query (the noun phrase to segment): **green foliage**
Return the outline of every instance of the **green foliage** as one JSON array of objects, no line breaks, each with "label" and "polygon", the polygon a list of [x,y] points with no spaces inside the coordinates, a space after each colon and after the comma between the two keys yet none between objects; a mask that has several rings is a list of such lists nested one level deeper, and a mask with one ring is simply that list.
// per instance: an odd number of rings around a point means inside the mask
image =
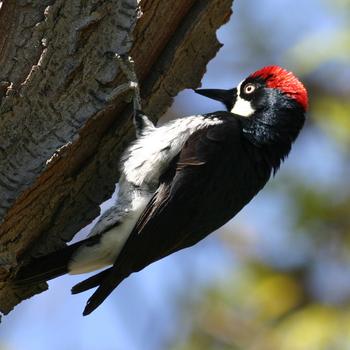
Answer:
[{"label": "green foliage", "polygon": [[232,276],[230,282],[207,291],[200,301],[194,307],[196,311],[193,323],[193,330],[186,342],[175,346],[172,350],[200,350],[213,349],[224,350],[228,349],[291,350],[320,350],[324,349],[341,350],[350,342],[350,308],[339,308],[318,304],[309,298],[305,289],[302,276],[297,274],[276,272],[266,267],[250,265],[246,267],[240,276]]}]

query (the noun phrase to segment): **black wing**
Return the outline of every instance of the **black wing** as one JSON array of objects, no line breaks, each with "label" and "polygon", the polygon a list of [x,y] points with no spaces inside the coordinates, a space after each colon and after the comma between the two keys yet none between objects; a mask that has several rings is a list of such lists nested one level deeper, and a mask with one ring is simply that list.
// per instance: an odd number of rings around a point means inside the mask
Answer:
[{"label": "black wing", "polygon": [[[261,167],[264,163],[262,159],[255,159],[259,153],[254,152],[254,147],[243,139],[238,119],[230,115],[223,119],[223,123],[200,130],[191,135],[178,156],[172,162],[161,178],[159,188],[147,206],[137,223],[109,274],[88,302],[84,315],[92,312],[112,291],[121,281],[133,272],[141,270],[151,263],[181,249],[191,246],[225,223],[237,213],[263,186],[269,178],[271,170],[267,165],[264,172]],[[257,172],[257,162],[260,168]]]}]

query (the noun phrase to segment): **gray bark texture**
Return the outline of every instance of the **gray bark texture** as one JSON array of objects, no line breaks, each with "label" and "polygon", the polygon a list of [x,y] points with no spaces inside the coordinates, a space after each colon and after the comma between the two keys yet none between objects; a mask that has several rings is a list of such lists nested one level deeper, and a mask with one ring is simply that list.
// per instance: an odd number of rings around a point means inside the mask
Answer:
[{"label": "gray bark texture", "polygon": [[0,311],[6,315],[19,302],[46,289],[46,284],[17,289],[11,287],[11,277],[19,264],[30,257],[48,253],[63,246],[83,227],[93,220],[99,213],[99,204],[111,196],[118,178],[118,161],[121,151],[134,135],[131,118],[132,109],[128,93],[109,99],[113,90],[126,81],[112,53],[127,54],[134,58],[137,75],[140,81],[143,110],[155,120],[169,107],[174,96],[183,89],[198,87],[208,61],[213,58],[221,45],[216,39],[216,30],[227,21],[231,13],[232,0],[4,0],[0,12]]}]

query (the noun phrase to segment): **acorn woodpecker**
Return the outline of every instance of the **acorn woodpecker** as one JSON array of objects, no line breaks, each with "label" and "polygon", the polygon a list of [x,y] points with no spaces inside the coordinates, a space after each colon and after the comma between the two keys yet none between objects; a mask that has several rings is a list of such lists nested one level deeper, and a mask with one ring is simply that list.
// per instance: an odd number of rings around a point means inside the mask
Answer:
[{"label": "acorn woodpecker", "polygon": [[267,66],[250,75],[235,88],[227,90],[201,89],[194,92],[224,103],[226,110],[207,114],[184,117],[156,127],[143,112],[138,111],[134,118],[137,139],[125,150],[120,162],[119,194],[115,205],[103,214],[86,239],[45,256],[33,259],[19,270],[14,283],[31,283],[49,280],[66,273],[78,274],[109,266],[104,270],[72,287],[72,294],[79,293],[97,287],[96,291],[88,301],[83,314],[87,315],[97,308],[116,287],[133,272],[139,271],[150,264],[181,249],[192,246],[235,216],[264,186],[272,174],[277,171],[282,161],[288,154],[304,123],[308,102],[307,92],[302,83],[291,73],[277,66]]}]

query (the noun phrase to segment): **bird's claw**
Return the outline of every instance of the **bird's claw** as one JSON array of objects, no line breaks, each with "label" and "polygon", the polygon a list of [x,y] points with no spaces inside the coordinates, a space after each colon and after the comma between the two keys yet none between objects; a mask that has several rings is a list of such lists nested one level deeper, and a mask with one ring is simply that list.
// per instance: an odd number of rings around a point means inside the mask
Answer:
[{"label": "bird's claw", "polygon": [[121,54],[115,53],[115,57],[117,60],[122,71],[126,77],[128,81],[127,86],[124,88],[131,89],[134,91],[133,101],[134,105],[134,111],[142,109],[141,105],[141,101],[139,85],[135,69],[133,58],[126,54]]}]

